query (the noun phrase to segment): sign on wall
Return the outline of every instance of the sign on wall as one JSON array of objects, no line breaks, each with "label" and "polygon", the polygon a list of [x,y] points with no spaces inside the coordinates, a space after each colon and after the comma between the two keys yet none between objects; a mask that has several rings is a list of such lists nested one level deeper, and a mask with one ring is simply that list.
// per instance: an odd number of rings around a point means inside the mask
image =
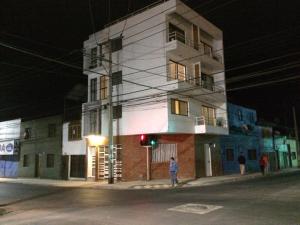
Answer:
[{"label": "sign on wall", "polygon": [[10,140],[12,141],[4,141],[0,142],[0,155],[13,155],[14,153],[14,148],[15,148],[14,144],[14,140]]}]

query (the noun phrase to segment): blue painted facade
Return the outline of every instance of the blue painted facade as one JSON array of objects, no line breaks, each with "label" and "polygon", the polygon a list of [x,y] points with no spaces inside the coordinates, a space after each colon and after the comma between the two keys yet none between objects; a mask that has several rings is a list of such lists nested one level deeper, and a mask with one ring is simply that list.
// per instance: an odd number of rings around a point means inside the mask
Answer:
[{"label": "blue painted facade", "polygon": [[220,141],[222,158],[222,165],[224,174],[239,173],[239,167],[238,158],[241,153],[246,159],[246,172],[254,172],[259,171],[260,144],[260,135],[259,128],[256,124],[257,118],[256,112],[255,110],[232,104],[228,103],[227,107],[228,113],[229,131],[229,135],[220,137]]}]

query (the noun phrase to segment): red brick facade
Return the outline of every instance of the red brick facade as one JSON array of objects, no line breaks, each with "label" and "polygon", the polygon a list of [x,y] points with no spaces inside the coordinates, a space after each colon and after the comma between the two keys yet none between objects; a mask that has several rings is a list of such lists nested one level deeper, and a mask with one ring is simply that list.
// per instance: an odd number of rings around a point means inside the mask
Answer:
[{"label": "red brick facade", "polygon": [[[133,135],[131,136],[124,136],[118,137],[117,142],[122,145],[122,180],[126,181],[135,180],[145,180],[147,176],[146,163],[146,157],[147,152],[145,147],[140,146],[140,135]],[[192,134],[175,134],[173,135],[168,134],[164,135],[159,135],[159,143],[177,143],[177,153],[179,170],[178,177],[181,178],[195,178],[196,174],[195,169],[195,136]],[[168,162],[164,163],[151,163],[151,179],[158,179],[169,178],[169,174],[168,170],[169,164]]]}]

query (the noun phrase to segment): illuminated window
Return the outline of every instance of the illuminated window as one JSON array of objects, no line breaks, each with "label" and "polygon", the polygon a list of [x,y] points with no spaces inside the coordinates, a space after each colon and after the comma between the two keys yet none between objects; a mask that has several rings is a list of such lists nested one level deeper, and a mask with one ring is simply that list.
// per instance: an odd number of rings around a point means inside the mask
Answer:
[{"label": "illuminated window", "polygon": [[100,79],[100,98],[101,100],[106,99],[107,99],[108,95],[108,78],[105,76],[101,76]]},{"label": "illuminated window", "polygon": [[202,110],[202,115],[205,119],[205,124],[208,125],[215,126],[216,122],[215,115],[215,109],[211,107],[203,106],[202,107],[201,112]]},{"label": "illuminated window", "polygon": [[185,81],[186,77],[186,66],[183,65],[170,60],[169,63],[169,69],[170,71],[169,80],[180,80]]},{"label": "illuminated window", "polygon": [[172,114],[179,115],[188,116],[188,102],[179,100],[177,99],[171,99],[171,112]]}]

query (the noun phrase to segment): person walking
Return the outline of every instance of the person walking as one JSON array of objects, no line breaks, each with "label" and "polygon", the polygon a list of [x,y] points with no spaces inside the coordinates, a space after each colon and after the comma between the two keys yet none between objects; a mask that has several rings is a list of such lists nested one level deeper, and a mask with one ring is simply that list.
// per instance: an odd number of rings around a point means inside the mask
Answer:
[{"label": "person walking", "polygon": [[260,168],[262,175],[265,175],[265,171],[267,163],[266,159],[265,159],[264,155],[262,155],[259,161]]},{"label": "person walking", "polygon": [[242,152],[238,158],[238,160],[240,167],[240,174],[243,175],[245,174],[245,168],[246,160]]},{"label": "person walking", "polygon": [[172,188],[173,187],[178,184],[177,174],[178,170],[178,166],[173,156],[172,158],[171,156],[170,161],[169,169],[171,181]]},{"label": "person walking", "polygon": [[269,171],[268,169],[269,167],[269,162],[268,155],[267,154],[263,154],[263,156],[262,156],[265,163],[264,166],[264,173],[267,175]]}]

